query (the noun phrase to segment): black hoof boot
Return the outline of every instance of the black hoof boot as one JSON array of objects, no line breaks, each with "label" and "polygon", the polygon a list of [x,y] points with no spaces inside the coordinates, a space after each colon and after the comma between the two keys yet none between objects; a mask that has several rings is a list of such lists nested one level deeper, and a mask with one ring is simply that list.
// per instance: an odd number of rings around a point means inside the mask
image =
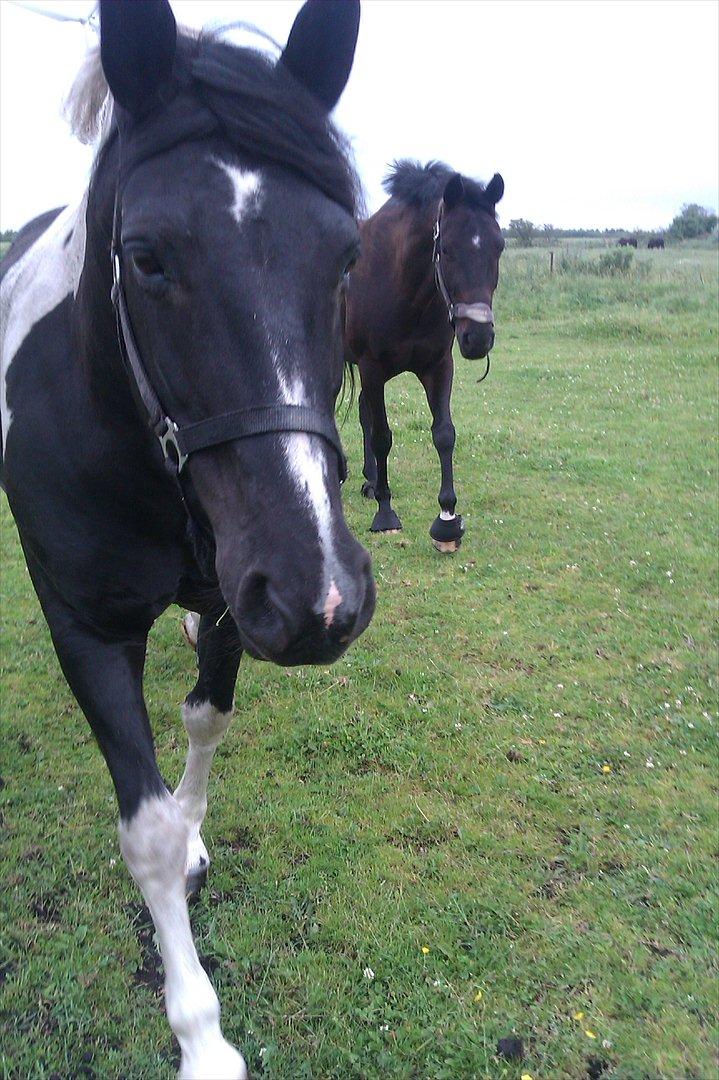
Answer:
[{"label": "black hoof boot", "polygon": [[465,529],[465,525],[461,516],[457,515],[449,520],[442,519],[440,515],[435,519],[430,528],[429,533],[435,547],[439,551],[443,553],[453,553],[459,549]]},{"label": "black hoof boot", "polygon": [[402,523],[394,511],[390,506],[380,507],[377,512],[370,527],[370,531],[375,532],[393,533],[402,530]]},{"label": "black hoof boot", "polygon": [[365,481],[362,485],[361,489],[361,493],[364,498],[369,499],[375,499],[375,492],[374,485],[369,481]]},{"label": "black hoof boot", "polygon": [[201,891],[207,882],[208,872],[208,863],[203,859],[200,864],[189,872],[186,877],[185,893],[188,900],[194,900],[198,898]]}]

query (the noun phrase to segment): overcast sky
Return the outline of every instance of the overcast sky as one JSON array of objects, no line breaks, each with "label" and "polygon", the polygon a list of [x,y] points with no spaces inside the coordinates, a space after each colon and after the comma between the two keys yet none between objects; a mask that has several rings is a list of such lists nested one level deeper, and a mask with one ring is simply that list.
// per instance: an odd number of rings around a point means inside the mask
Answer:
[{"label": "overcast sky", "polygon": [[[716,208],[719,182],[719,3],[709,0],[364,0],[354,72],[334,117],[352,141],[372,211],[384,201],[380,182],[388,163],[396,157],[440,158],[460,171],[486,180],[497,170],[505,177],[506,195],[499,207],[502,224],[517,216],[562,227],[665,227],[685,201]],[[72,139],[59,108],[93,33],[81,25],[50,20],[0,0],[0,227],[13,228],[45,209],[73,200],[85,185],[91,154]],[[173,0],[177,21],[197,27],[217,19],[250,21],[284,43],[300,0]],[[37,5],[61,14],[86,15],[95,6],[88,0],[34,0]]]}]

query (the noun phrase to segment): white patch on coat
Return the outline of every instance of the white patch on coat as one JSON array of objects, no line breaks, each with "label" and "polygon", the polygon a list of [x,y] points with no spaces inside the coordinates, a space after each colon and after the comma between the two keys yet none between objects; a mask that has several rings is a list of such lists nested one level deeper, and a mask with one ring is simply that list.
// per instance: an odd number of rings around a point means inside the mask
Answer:
[{"label": "white patch on coat", "polygon": [[475,248],[479,248],[481,244],[481,238],[479,234],[475,234],[477,235],[473,235],[471,240],[472,244]]},{"label": "white patch on coat", "polygon": [[211,984],[198,959],[191,933],[186,899],[184,870],[188,836],[188,826],[181,808],[176,799],[168,794],[144,799],[133,817],[119,826],[120,845],[124,859],[146,902],[155,924],[165,972],[165,1004],[169,1023],[180,1045],[182,1057],[179,1076],[188,1080],[206,1080],[211,1077],[226,1080],[245,1080],[247,1073],[244,1058],[223,1037],[220,1027],[220,1005]]},{"label": "white patch on coat", "polygon": [[232,717],[232,712],[221,713],[208,701],[195,704],[183,703],[182,716],[189,742],[187,760],[183,776],[174,794],[175,799],[181,808],[189,829],[185,874],[189,875],[209,866],[209,855],[200,834],[207,808],[207,790],[211,766],[216,749],[227,730]]},{"label": "white patch on coat", "polygon": [[[327,454],[322,437],[299,433],[282,436],[286,455],[289,471],[306,503],[316,520],[320,542],[325,561],[325,568],[334,563],[334,547],[331,523],[331,502],[327,487]],[[285,378],[279,364],[279,359],[275,354],[274,358],[282,399],[285,404],[304,405],[307,401],[303,383],[299,377],[294,377],[291,383]]]},{"label": "white patch on coat", "polygon": [[261,174],[256,171],[245,170],[237,166],[224,162],[219,159],[214,159],[216,165],[223,170],[231,182],[233,190],[233,203],[230,209],[233,217],[238,224],[240,224],[251,206],[256,208],[259,202],[262,186]]},{"label": "white patch on coat", "polygon": [[76,294],[84,262],[86,238],[87,191],[80,204],[64,209],[23,255],[8,270],[0,285],[0,416],[2,425],[4,449],[12,419],[12,414],[7,402],[7,382],[8,372],[14,358],[35,325],[58,306],[67,296]]}]

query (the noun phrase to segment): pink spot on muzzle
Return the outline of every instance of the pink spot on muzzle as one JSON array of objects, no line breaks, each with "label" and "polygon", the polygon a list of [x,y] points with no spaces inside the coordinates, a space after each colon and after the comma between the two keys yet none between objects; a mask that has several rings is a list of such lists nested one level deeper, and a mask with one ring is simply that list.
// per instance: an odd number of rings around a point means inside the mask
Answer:
[{"label": "pink spot on muzzle", "polygon": [[332,580],[329,588],[324,607],[324,619],[326,628],[329,629],[333,623],[336,609],[342,602],[342,595],[336,585],[335,581]]}]

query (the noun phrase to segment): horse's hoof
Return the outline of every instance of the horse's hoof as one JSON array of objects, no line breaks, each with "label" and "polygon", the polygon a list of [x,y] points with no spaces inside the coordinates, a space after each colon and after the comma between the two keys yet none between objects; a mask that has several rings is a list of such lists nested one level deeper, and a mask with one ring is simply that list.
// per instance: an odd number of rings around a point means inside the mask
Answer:
[{"label": "horse's hoof", "polygon": [[377,533],[378,532],[393,534],[399,532],[402,528],[402,523],[394,511],[389,506],[378,510],[370,527],[370,531]]},{"label": "horse's hoof", "polygon": [[440,515],[435,519],[430,528],[429,533],[435,548],[443,554],[454,553],[460,548],[465,528],[463,520],[460,514],[451,519],[443,519]]},{"label": "horse's hoof", "polygon": [[210,862],[209,855],[201,836],[197,835],[188,841],[188,849],[185,870],[185,889],[187,900],[196,898],[206,883]]},{"label": "horse's hoof", "polygon": [[187,900],[193,900],[198,898],[207,881],[208,873],[208,864],[202,866],[196,867],[186,874],[185,888],[185,892]]},{"label": "horse's hoof", "polygon": [[454,541],[446,541],[448,542],[433,540],[433,545],[437,551],[444,554],[457,552],[461,546],[461,539]]},{"label": "horse's hoof", "polygon": [[375,499],[375,492],[374,485],[369,482],[370,481],[365,481],[362,485],[361,490],[361,494],[364,498],[369,499]]},{"label": "horse's hoof", "polygon": [[181,621],[181,631],[184,641],[191,649],[196,650],[200,619],[199,614],[192,612],[188,612]]},{"label": "horse's hoof", "polygon": [[179,1073],[178,1080],[243,1080],[247,1080],[248,1073],[245,1061],[241,1054],[221,1036],[218,1044],[210,1047],[205,1046],[196,1060],[189,1060],[183,1055]]}]

